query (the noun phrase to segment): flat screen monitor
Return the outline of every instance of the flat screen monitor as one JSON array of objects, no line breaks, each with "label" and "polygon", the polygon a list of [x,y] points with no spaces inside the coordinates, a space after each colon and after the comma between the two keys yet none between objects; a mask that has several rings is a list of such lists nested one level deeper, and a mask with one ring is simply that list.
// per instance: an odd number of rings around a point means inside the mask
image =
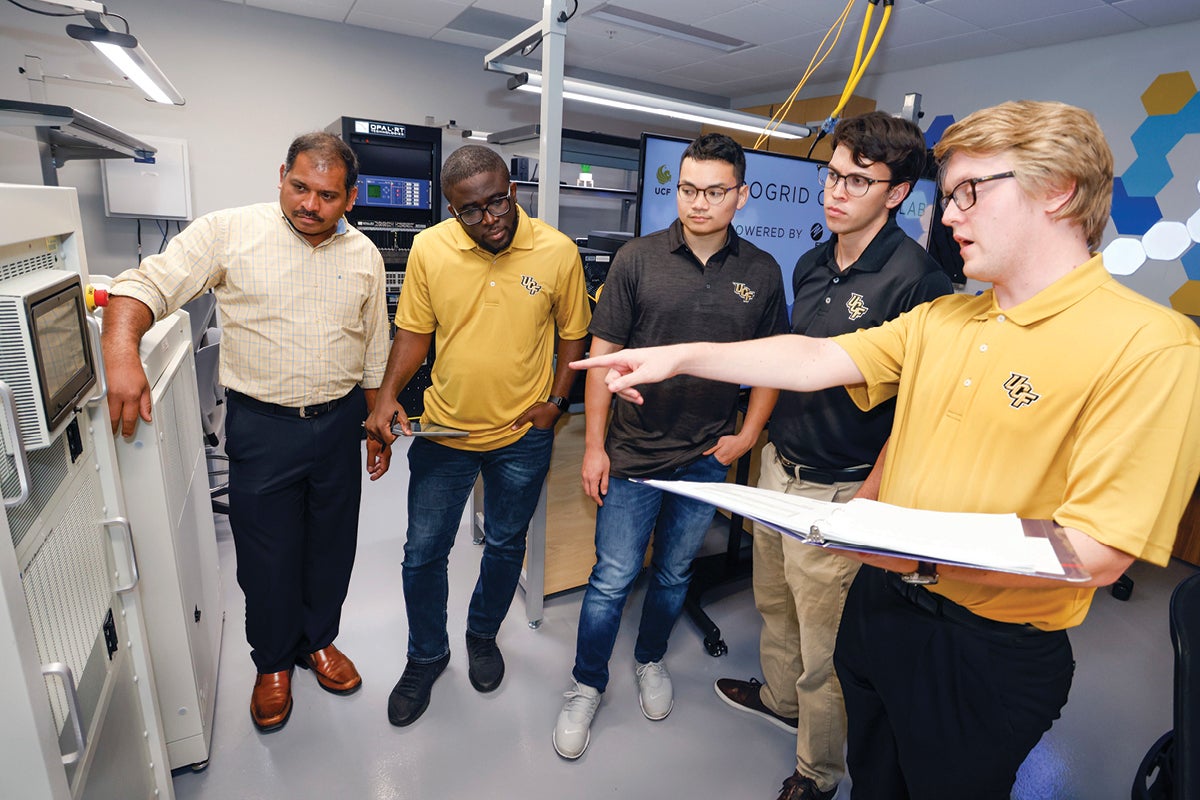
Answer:
[{"label": "flat screen monitor", "polygon": [[[789,309],[792,302],[791,273],[799,257],[816,245],[829,239],[823,212],[824,188],[817,179],[817,169],[826,162],[794,156],[746,150],[746,181],[749,187],[749,201],[734,217],[733,224],[738,234],[773,255],[782,270]],[[668,227],[678,216],[675,194],[679,165],[689,140],[653,134],[643,134],[639,174],[637,234],[642,235]],[[936,188],[933,180],[921,179],[900,208],[897,219],[901,227],[924,247],[927,241]]]},{"label": "flat screen monitor", "polygon": [[48,446],[55,431],[70,415],[97,379],[88,333],[83,293],[79,274],[56,270],[39,270],[0,282],[0,319],[4,320],[4,362],[0,370],[0,377],[15,390],[21,427],[26,446],[32,448]]}]

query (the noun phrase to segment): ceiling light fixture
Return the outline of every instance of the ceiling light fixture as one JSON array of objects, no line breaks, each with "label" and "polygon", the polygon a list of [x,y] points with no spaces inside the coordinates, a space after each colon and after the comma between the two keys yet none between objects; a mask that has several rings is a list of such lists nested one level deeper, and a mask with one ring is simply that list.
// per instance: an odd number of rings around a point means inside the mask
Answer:
[{"label": "ceiling light fixture", "polygon": [[185,100],[129,31],[119,32],[109,28],[107,20],[110,15],[102,4],[88,0],[42,0],[49,4],[69,8],[85,17],[90,26],[70,24],[66,26],[66,33],[72,38],[86,43],[111,62],[122,75],[140,88],[148,99],[163,104],[183,105]]},{"label": "ceiling light fixture", "polygon": [[[722,127],[749,133],[760,134],[765,132],[774,137],[793,140],[805,138],[813,133],[808,127],[791,123],[780,123],[777,127],[767,130],[771,122],[767,118],[734,110],[715,108],[650,94],[572,78],[564,78],[562,95],[564,99]],[[511,89],[541,94],[542,76],[536,72],[523,72],[510,78],[507,85]]]}]

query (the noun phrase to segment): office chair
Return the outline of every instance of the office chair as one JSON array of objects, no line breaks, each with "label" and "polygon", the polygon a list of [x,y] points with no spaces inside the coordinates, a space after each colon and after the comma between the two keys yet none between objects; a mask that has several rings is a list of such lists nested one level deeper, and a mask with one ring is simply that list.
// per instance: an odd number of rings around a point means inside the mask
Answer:
[{"label": "office chair", "polygon": [[1197,660],[1200,656],[1200,572],[1186,579],[1176,587],[1171,597],[1169,615],[1171,637],[1175,652],[1173,730],[1166,733],[1150,748],[1139,767],[1131,792],[1131,800],[1200,800],[1200,664]]},{"label": "office chair", "polygon": [[228,457],[218,451],[223,436],[225,388],[220,385],[218,373],[220,338],[220,329],[210,328],[204,332],[200,346],[195,353],[197,384],[212,507],[215,513],[228,514],[228,503],[223,499],[228,493]]}]

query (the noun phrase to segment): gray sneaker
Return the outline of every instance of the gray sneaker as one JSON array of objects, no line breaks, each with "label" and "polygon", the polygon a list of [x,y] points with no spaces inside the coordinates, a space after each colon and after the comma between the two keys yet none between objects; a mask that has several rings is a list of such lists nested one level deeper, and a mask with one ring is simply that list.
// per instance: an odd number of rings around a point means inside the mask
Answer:
[{"label": "gray sneaker", "polygon": [[567,701],[559,713],[553,735],[553,745],[557,753],[564,758],[573,760],[579,758],[585,751],[590,741],[590,726],[601,700],[601,693],[596,689],[576,681],[573,688],[563,694]]},{"label": "gray sneaker", "polygon": [[637,661],[635,671],[638,685],[640,706],[645,717],[651,720],[660,720],[668,716],[673,706],[673,689],[670,676],[664,664],[660,660],[643,664]]}]

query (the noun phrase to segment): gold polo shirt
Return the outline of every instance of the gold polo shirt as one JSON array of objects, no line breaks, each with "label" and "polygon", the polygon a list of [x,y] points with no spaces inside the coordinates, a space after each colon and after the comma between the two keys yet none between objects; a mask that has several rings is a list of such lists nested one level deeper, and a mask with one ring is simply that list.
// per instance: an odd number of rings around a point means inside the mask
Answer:
[{"label": "gold polo shirt", "polygon": [[[880,500],[903,506],[942,511],[1013,512],[1025,519],[1052,519],[1140,559],[1161,565],[1169,559],[1178,521],[1200,471],[1200,337],[1194,322],[1137,294],[1112,279],[1098,255],[1024,303],[1007,310],[998,309],[991,289],[976,297],[958,295],[939,298],[877,328],[835,337],[866,377],[866,384],[847,388],[863,410],[896,395],[896,416],[881,483]],[[987,587],[944,579],[931,589],[985,617],[1052,630],[1078,625],[1085,616],[1095,590],[1065,584],[1043,589]]]},{"label": "gold polo shirt", "polygon": [[373,243],[342,219],[333,235],[315,247],[293,230],[276,201],[210,213],[199,218],[172,239],[163,253],[145,258],[139,268],[122,272],[115,280],[110,293],[136,298],[148,306],[157,321],[210,288],[217,298],[222,335],[219,374],[223,386],[266,402],[295,407],[317,404],[342,397],[357,384],[369,389],[380,386],[388,353],[383,261]]},{"label": "gold polo shirt", "polygon": [[397,327],[419,334],[434,333],[436,350],[431,387],[426,390],[423,422],[471,431],[470,437],[443,439],[439,443],[465,450],[486,451],[501,448],[519,439],[527,429],[509,430],[513,422],[533,404],[547,400],[552,386],[556,328],[561,339],[576,340],[585,337],[590,320],[578,247],[569,238],[540,220],[530,218],[517,206],[518,221],[513,241],[507,249],[495,255],[477,246],[454,217],[425,230],[415,237],[395,318]]}]

